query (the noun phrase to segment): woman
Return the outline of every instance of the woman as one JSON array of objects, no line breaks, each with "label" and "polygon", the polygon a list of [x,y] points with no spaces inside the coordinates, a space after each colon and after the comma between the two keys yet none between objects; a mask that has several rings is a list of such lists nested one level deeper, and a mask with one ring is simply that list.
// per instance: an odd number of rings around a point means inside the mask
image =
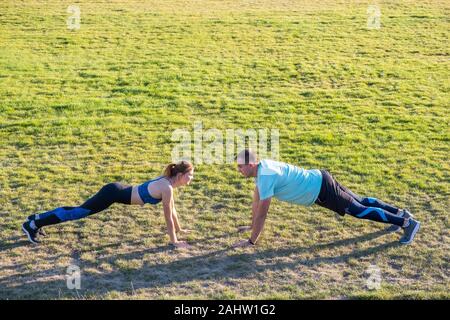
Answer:
[{"label": "woman", "polygon": [[46,235],[41,228],[45,226],[61,223],[67,221],[80,219],[104,210],[116,202],[131,205],[157,204],[162,201],[164,214],[171,245],[178,247],[188,247],[189,245],[184,241],[179,241],[175,232],[189,232],[180,227],[176,210],[174,205],[173,190],[178,187],[189,185],[193,178],[194,169],[191,163],[184,161],[180,161],[182,162],[169,164],[166,168],[163,175],[155,179],[146,182],[137,186],[131,186],[120,183],[110,183],[102,187],[99,192],[89,199],[83,204],[77,207],[60,207],[44,213],[31,215],[22,226],[23,230],[31,243],[38,243],[37,234]]}]

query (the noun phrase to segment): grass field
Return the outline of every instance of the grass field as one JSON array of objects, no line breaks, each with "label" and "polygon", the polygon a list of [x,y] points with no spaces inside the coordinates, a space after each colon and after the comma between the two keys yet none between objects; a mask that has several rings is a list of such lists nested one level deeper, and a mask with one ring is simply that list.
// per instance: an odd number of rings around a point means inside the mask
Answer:
[{"label": "grass field", "polygon": [[[153,1],[22,1],[0,1],[0,299],[243,299],[247,299],[450,298],[449,169],[450,143],[449,118],[449,57],[450,3],[446,1],[376,1],[381,10],[381,29],[367,28],[367,9],[370,1],[217,0]],[[170,250],[161,206],[114,206],[93,217],[48,228],[49,238],[39,246],[30,245],[19,228],[27,215],[61,206],[79,205],[107,182],[120,181],[135,185],[158,175],[171,160],[172,132],[181,127],[192,131],[194,121],[202,121],[204,129],[271,128],[280,130],[280,159],[307,168],[327,168],[342,183],[361,195],[376,197],[412,211],[423,224],[412,246],[398,246],[399,234],[385,234],[383,225],[347,217],[338,220],[335,214],[316,206],[306,208],[273,201],[260,244],[254,249],[231,250],[229,245],[249,235],[236,234],[236,227],[250,222],[253,181],[243,179],[232,165],[197,165],[194,184],[176,192],[176,204],[182,225],[195,231],[184,239],[195,245],[191,250]],[[69,290],[66,285],[66,269],[71,263],[81,267],[81,290]],[[73,3],[81,8],[81,29],[67,30],[67,7]],[[371,264],[381,269],[381,288],[371,291],[365,286]]]}]

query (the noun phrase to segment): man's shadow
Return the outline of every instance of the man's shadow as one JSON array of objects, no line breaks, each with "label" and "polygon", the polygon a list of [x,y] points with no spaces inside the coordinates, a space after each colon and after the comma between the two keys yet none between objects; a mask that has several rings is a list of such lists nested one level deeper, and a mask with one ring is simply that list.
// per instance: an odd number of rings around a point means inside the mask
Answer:
[{"label": "man's shadow", "polygon": [[[302,266],[309,268],[321,263],[332,264],[344,262],[351,258],[359,258],[372,255],[390,248],[396,247],[400,244],[395,241],[360,250],[354,250],[347,254],[332,256],[321,256],[310,259],[302,259],[263,264],[257,263],[265,259],[289,257],[294,254],[298,254],[321,251],[373,240],[387,234],[384,229],[376,232],[364,235],[306,247],[292,247],[276,249],[259,250],[257,251],[244,249],[234,250],[230,247],[201,254],[168,262],[163,262],[150,265],[145,263],[140,268],[102,272],[86,271],[98,267],[105,262],[113,264],[118,261],[142,259],[144,255],[161,253],[166,251],[173,250],[170,246],[163,246],[100,258],[93,262],[81,261],[83,291],[92,294],[106,294],[111,291],[119,291],[130,292],[130,282],[133,282],[133,290],[145,289],[189,282],[197,280],[204,281],[215,281],[244,278],[256,272],[275,271]],[[39,292],[39,286],[44,286],[50,298],[58,293],[68,297],[73,297],[73,292],[67,289],[65,281],[61,280],[37,281],[16,285],[16,280],[12,278],[0,278],[0,286],[6,285],[4,294],[8,294],[8,286],[14,284],[13,292],[25,292],[32,297],[34,291]],[[26,278],[39,279],[40,271],[26,274]],[[65,275],[65,270],[61,270],[61,275]]]}]

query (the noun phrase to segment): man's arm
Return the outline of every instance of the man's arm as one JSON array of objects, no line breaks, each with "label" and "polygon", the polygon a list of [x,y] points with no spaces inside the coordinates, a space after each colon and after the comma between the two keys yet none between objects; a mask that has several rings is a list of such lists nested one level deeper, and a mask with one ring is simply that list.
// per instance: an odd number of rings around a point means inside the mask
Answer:
[{"label": "man's arm", "polygon": [[263,229],[271,201],[271,197],[266,199],[258,201],[258,208],[254,216],[252,230],[252,234],[249,240],[242,240],[238,242],[233,245],[234,248],[250,246],[256,244],[261,233]]},{"label": "man's arm", "polygon": [[248,230],[252,230],[252,228],[254,225],[255,218],[257,214],[260,197],[259,196],[259,191],[257,187],[255,187],[253,195],[252,210],[252,222],[250,226],[242,226],[238,227],[238,231],[241,232],[247,231]]},{"label": "man's arm", "polygon": [[252,211],[252,230],[255,224],[255,219],[257,215],[258,211],[259,203],[260,200],[259,191],[257,187],[256,186],[254,192],[253,196]]},{"label": "man's arm", "polygon": [[271,197],[266,199],[258,201],[258,203],[256,213],[253,218],[252,229],[252,234],[250,238],[250,240],[252,244],[256,244],[261,233],[264,227],[265,222],[270,205],[271,201]]}]

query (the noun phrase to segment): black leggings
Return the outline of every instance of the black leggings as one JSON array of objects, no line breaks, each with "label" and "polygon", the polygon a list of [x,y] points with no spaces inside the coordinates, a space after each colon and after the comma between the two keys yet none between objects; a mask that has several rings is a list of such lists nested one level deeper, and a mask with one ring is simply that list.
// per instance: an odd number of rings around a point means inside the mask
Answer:
[{"label": "black leggings", "polygon": [[94,196],[90,198],[79,207],[81,207],[90,210],[90,214],[94,214],[104,210],[110,206],[114,203],[131,204],[132,186],[127,185],[117,182],[113,183],[110,183],[102,187]]},{"label": "black leggings", "polygon": [[81,219],[87,216],[97,213],[106,209],[114,203],[131,204],[132,186],[126,185],[117,182],[105,185],[92,197],[78,207],[68,207],[66,206],[57,208],[53,210],[43,213],[37,215],[35,225],[39,228],[44,226],[62,222]]},{"label": "black leggings", "polygon": [[323,179],[320,192],[316,204],[329,209],[341,215],[349,214],[355,217],[380,222],[394,224],[398,226],[403,226],[404,222],[404,218],[398,216],[399,209],[378,199],[369,197],[361,197],[339,183],[333,178],[329,172],[325,170],[321,170]]}]

